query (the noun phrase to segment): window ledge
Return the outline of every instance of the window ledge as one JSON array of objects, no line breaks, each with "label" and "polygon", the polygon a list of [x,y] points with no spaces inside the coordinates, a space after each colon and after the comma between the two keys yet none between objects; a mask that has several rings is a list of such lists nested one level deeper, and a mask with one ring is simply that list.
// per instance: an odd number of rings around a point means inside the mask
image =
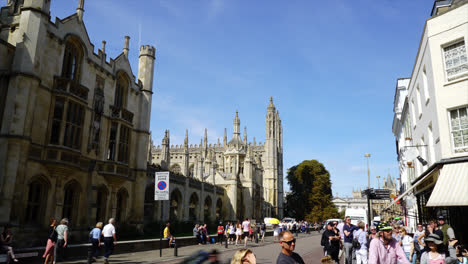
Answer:
[{"label": "window ledge", "polygon": [[430,101],[430,97],[429,96],[426,100],[425,105],[427,106],[428,105]]},{"label": "window ledge", "polygon": [[465,73],[467,74],[461,76],[457,78],[451,79],[453,80],[447,80],[447,82],[442,86],[447,86],[460,82],[468,80],[468,73]]}]

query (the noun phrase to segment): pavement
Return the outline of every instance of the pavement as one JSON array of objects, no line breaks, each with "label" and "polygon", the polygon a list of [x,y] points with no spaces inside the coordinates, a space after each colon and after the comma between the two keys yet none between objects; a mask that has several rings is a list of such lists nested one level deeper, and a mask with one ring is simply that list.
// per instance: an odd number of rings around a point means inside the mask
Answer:
[{"label": "pavement", "polygon": [[[111,255],[108,261],[112,264],[134,264],[163,263],[172,264],[179,263],[186,258],[196,253],[201,250],[209,252],[215,249],[219,252],[218,258],[221,260],[221,263],[228,263],[236,251],[243,248],[243,242],[242,245],[237,246],[229,244],[227,250],[224,244],[220,245],[215,244],[199,245],[185,246],[177,249],[178,256],[174,256],[174,248],[169,248],[163,249],[161,258],[159,249],[155,250],[144,251]],[[302,256],[306,264],[313,263],[320,263],[320,258],[324,255],[320,243],[321,233],[313,232],[310,234],[300,234],[297,239],[295,252]],[[265,242],[260,242],[257,244],[249,241],[246,246],[253,251],[257,259],[257,263],[261,264],[276,263],[276,259],[280,251],[280,247],[278,243],[273,241],[273,237],[265,237]],[[70,264],[77,264],[88,263],[83,259],[77,259],[59,263]],[[104,263],[102,255],[95,264]]]}]

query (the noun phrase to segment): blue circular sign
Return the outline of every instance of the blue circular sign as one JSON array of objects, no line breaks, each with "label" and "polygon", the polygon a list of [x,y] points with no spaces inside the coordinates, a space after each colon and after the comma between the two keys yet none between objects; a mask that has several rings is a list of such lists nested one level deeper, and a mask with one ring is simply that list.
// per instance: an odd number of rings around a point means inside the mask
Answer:
[{"label": "blue circular sign", "polygon": [[159,181],[157,184],[157,188],[162,191],[166,189],[167,185],[168,184],[164,181]]}]

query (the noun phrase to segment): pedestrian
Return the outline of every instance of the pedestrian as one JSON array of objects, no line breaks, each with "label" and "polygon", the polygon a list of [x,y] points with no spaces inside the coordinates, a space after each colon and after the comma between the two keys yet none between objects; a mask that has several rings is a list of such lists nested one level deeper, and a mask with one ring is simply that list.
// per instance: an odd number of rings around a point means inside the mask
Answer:
[{"label": "pedestrian", "polygon": [[230,263],[233,264],[256,264],[256,258],[252,251],[249,249],[241,249],[237,251],[236,251]]},{"label": "pedestrian", "polygon": [[423,225],[420,223],[417,224],[417,229],[414,234],[413,239],[414,250],[415,258],[413,258],[413,262],[414,264],[415,260],[419,261],[423,250],[424,248],[424,241],[423,243],[424,236],[425,234]]},{"label": "pedestrian", "polygon": [[244,248],[248,247],[247,246],[247,242],[249,235],[251,224],[248,218],[245,218],[245,219],[242,224],[243,233],[244,239]]},{"label": "pedestrian", "polygon": [[375,226],[373,224],[370,228],[369,240],[368,243],[369,241],[368,245],[370,245],[370,241],[373,239],[378,237],[377,231]]},{"label": "pedestrian", "polygon": [[207,224],[205,224],[207,223],[203,224],[201,228],[203,241],[203,244],[207,244],[208,241],[209,243],[209,238],[207,228]]},{"label": "pedestrian", "polygon": [[195,236],[197,241],[200,246],[201,244],[201,239],[199,231],[199,225],[197,224],[196,223],[193,229],[193,236]]},{"label": "pedestrian", "polygon": [[413,238],[409,235],[408,235],[406,230],[405,228],[401,228],[400,230],[401,240],[401,244],[404,252],[409,261],[413,263],[414,264],[416,263],[416,256],[414,248],[414,242]]},{"label": "pedestrian", "polygon": [[364,229],[365,229],[365,223],[361,221],[359,221],[357,225],[359,229],[358,230],[354,232],[353,236],[356,241],[359,242],[359,247],[355,248],[356,254],[356,263],[359,264],[364,263],[362,264],[367,264],[368,251],[367,236],[367,235]]},{"label": "pedestrian", "polygon": [[293,234],[289,231],[283,231],[279,234],[280,238],[281,251],[277,259],[276,264],[304,264],[304,262],[301,256],[293,251],[294,251],[296,243],[296,239],[295,239]]},{"label": "pedestrian", "polygon": [[442,238],[438,234],[434,233],[429,235],[429,236],[425,238],[425,242],[430,250],[423,253],[421,257],[420,264],[431,264],[435,263],[437,264],[452,263],[456,263],[457,259],[455,252],[454,245],[457,241],[453,239],[449,244],[449,252],[452,253],[451,256],[446,256]]},{"label": "pedestrian", "polygon": [[108,259],[109,259],[110,255],[113,253],[114,247],[117,243],[116,233],[115,226],[115,220],[114,218],[110,218],[107,225],[105,225],[102,231],[102,233],[104,241],[105,252],[104,256],[104,260],[105,264],[109,263]]},{"label": "pedestrian", "polygon": [[53,261],[55,244],[57,240],[57,233],[56,231],[57,221],[55,218],[51,218],[49,227],[48,236],[46,247],[45,251],[43,255],[43,258],[45,258],[44,264],[48,264],[50,260],[51,264]]},{"label": "pedestrian", "polygon": [[236,229],[234,224],[233,221],[230,225],[229,230],[229,234],[230,244],[234,244],[234,240],[236,236]]},{"label": "pedestrian", "polygon": [[67,218],[63,218],[60,222],[60,226],[59,224],[55,229],[57,233],[57,241],[54,248],[54,264],[58,261],[56,260],[62,260],[65,256],[65,251],[67,247],[68,243],[68,230],[69,232],[68,225],[69,223]]},{"label": "pedestrian", "polygon": [[448,241],[454,240],[455,238],[455,234],[453,228],[445,222],[445,217],[441,215],[438,218],[439,227],[443,234],[443,241],[444,245],[448,245]]},{"label": "pedestrian", "polygon": [[266,231],[266,225],[262,220],[262,223],[260,227],[260,230],[261,242],[264,242],[264,239]]},{"label": "pedestrian", "polygon": [[401,264],[410,264],[402,248],[398,242],[392,237],[392,226],[389,224],[384,222],[380,222],[376,230],[379,232],[379,237],[372,240],[370,244],[369,251],[369,257],[368,262],[372,264],[374,263],[387,264],[396,264],[397,262]]},{"label": "pedestrian", "polygon": [[344,240],[345,263],[346,264],[352,264],[353,256],[353,247],[352,243],[353,239],[353,233],[355,229],[355,226],[351,224],[351,218],[348,216],[345,217],[345,222],[343,226]]},{"label": "pedestrian", "polygon": [[394,225],[393,230],[392,236],[400,245],[401,247],[402,245],[402,236],[400,234],[400,229],[401,229],[399,225]]},{"label": "pedestrian", "polygon": [[10,260],[13,260],[14,262],[18,262],[18,259],[16,259],[13,249],[11,246],[12,240],[13,240],[13,236],[11,232],[11,229],[9,225],[5,225],[4,228],[4,229],[0,236],[0,241],[1,249],[5,251],[7,251],[7,262],[8,264]]},{"label": "pedestrian", "polygon": [[429,232],[431,233],[434,233],[438,235],[441,238],[445,237],[444,236],[443,232],[439,228],[436,220],[431,220],[430,219],[429,224],[431,226],[431,230],[433,230]]},{"label": "pedestrian", "polygon": [[[457,264],[468,264],[468,250],[466,246],[462,245],[456,245],[455,250],[456,250]],[[450,251],[450,247],[449,245],[449,249]]]},{"label": "pedestrian", "polygon": [[342,247],[340,234],[339,233],[335,228],[334,230],[334,222],[329,222],[325,228],[327,228],[326,229],[322,235],[321,244],[323,248],[325,257],[326,256],[330,256],[335,262],[335,263],[339,263],[339,256],[340,248]]},{"label": "pedestrian", "polygon": [[163,232],[164,236],[165,237],[163,238],[168,240],[168,247],[170,247],[172,243],[174,238],[171,233],[170,230],[170,223],[167,223],[165,228]]},{"label": "pedestrian", "polygon": [[222,223],[223,222],[219,222],[219,225],[217,229],[218,239],[217,244],[221,244],[223,241],[223,237],[225,233],[224,227]]},{"label": "pedestrian", "polygon": [[101,231],[103,227],[103,223],[102,222],[98,222],[95,227],[95,228],[92,229],[89,235],[90,235],[91,245],[92,243],[91,250],[91,257],[92,257],[94,261],[96,261],[99,253],[99,249],[101,244]]},{"label": "pedestrian", "polygon": [[238,242],[242,240],[241,235],[242,237],[242,224],[241,226],[240,221],[237,221],[236,228],[236,239],[235,244],[237,247],[238,243]]}]

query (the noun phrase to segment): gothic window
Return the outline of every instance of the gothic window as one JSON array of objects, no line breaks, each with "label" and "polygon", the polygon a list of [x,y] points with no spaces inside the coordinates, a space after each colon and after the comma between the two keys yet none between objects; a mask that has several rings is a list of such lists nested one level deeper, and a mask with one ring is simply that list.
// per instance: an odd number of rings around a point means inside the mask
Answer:
[{"label": "gothic window", "polygon": [[198,199],[197,195],[194,193],[193,193],[190,198],[189,207],[189,220],[196,220],[197,218]]},{"label": "gothic window", "polygon": [[118,157],[118,161],[124,163],[128,163],[129,159],[129,150],[130,132],[130,128],[127,127],[123,125],[120,125],[119,147]]},{"label": "gothic window", "polygon": [[176,174],[181,174],[181,169],[180,165],[176,164],[175,164],[171,166],[171,171]]},{"label": "gothic window", "polygon": [[42,181],[36,180],[29,184],[29,189],[28,196],[25,219],[26,223],[37,223],[44,212],[44,205],[46,204],[47,192],[46,186]]},{"label": "gothic window", "polygon": [[126,190],[125,189],[121,189],[117,194],[116,214],[116,221],[119,222],[125,221],[126,212],[127,206],[128,194]]},{"label": "gothic window", "polygon": [[125,74],[122,73],[118,75],[116,84],[115,97],[114,102],[114,106],[121,108],[125,107],[126,105],[126,100],[127,92],[129,84],[128,78],[126,78]]},{"label": "gothic window", "polygon": [[146,222],[150,222],[153,221],[154,209],[154,185],[151,185],[147,186],[145,191],[144,206],[144,218]]},{"label": "gothic window", "polygon": [[171,193],[170,208],[170,216],[169,214],[170,220],[175,220],[180,219],[182,215],[180,214],[181,206],[180,207],[181,200],[181,196],[180,192],[176,189]]},{"label": "gothic window", "polygon": [[468,114],[467,116],[468,108],[466,107],[461,108],[450,111],[450,119],[452,139],[453,145],[456,152],[468,152]]},{"label": "gothic window", "polygon": [[109,139],[108,156],[108,160],[113,160],[115,159],[116,145],[117,134],[118,124],[116,123],[112,123],[111,126]]},{"label": "gothic window", "polygon": [[208,197],[206,197],[204,205],[204,221],[208,221],[210,217],[211,213],[211,209],[212,203],[211,199],[208,195]]},{"label": "gothic window", "polygon": [[64,197],[62,214],[62,218],[68,218],[70,223],[73,223],[74,220],[75,222],[78,216],[77,211],[79,208],[79,195],[80,197],[79,185],[78,183],[73,181],[65,186],[64,191]]},{"label": "gothic window", "polygon": [[192,165],[194,164],[190,165],[189,170],[189,177],[193,177],[194,175],[194,165]]},{"label": "gothic window", "polygon": [[77,103],[71,102],[73,101],[68,101],[68,107],[66,121],[64,139],[64,146],[71,147],[69,148],[79,149],[81,145],[82,124],[84,117],[84,107]]},{"label": "gothic window", "polygon": [[220,198],[217,200],[216,207],[216,219],[218,220],[223,219],[222,212],[222,200]]},{"label": "gothic window", "polygon": [[102,221],[100,222],[105,222],[106,216],[106,208],[108,192],[106,188],[107,187],[101,186],[97,189],[96,209],[96,222]]},{"label": "gothic window", "polygon": [[51,132],[50,143],[53,144],[60,144],[60,137],[61,127],[63,116],[64,109],[65,105],[65,99],[61,97],[56,97],[55,100],[54,112],[53,112]]},{"label": "gothic window", "polygon": [[444,48],[444,52],[445,68],[448,80],[452,80],[457,78],[468,73],[468,61],[465,43],[465,41],[463,40],[451,45]]},{"label": "gothic window", "polygon": [[77,44],[76,44],[72,41],[70,40],[66,42],[65,47],[64,58],[62,68],[62,77],[72,80],[78,80],[79,76],[79,72],[81,61],[81,56],[80,49]]}]

